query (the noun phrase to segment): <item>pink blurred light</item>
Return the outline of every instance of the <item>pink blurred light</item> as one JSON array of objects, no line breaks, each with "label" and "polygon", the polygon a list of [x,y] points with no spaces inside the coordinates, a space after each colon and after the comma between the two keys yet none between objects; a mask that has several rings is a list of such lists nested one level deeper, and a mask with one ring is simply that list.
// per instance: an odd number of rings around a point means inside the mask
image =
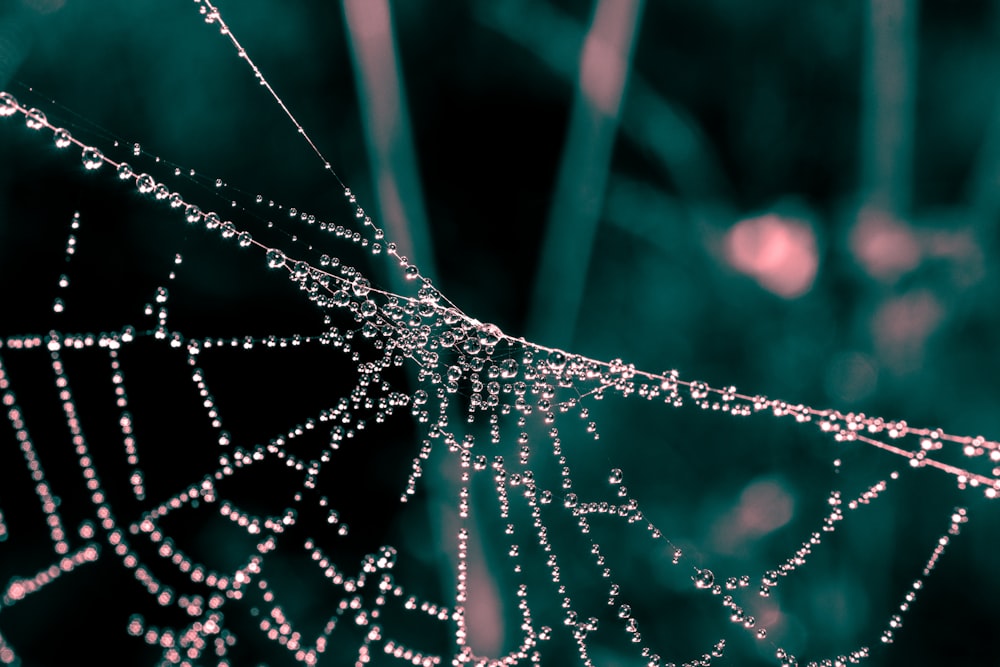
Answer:
[{"label": "pink blurred light", "polygon": [[905,295],[885,301],[876,312],[872,321],[874,339],[882,358],[898,371],[902,371],[921,361],[927,339],[942,320],[944,313],[942,305],[934,295],[928,291],[915,291]]},{"label": "pink blurred light", "polygon": [[748,541],[761,537],[782,527],[790,521],[794,513],[794,499],[784,484],[774,479],[759,479],[746,486],[740,496],[739,502],[719,519],[713,527],[713,540],[720,552],[733,553]]},{"label": "pink blurred light", "polygon": [[588,33],[581,54],[579,87],[591,105],[608,117],[617,117],[620,107],[625,85],[631,36],[639,4],[637,0],[603,0],[596,9],[592,27]]},{"label": "pink blurred light", "polygon": [[811,290],[818,268],[818,255],[816,239],[811,225],[805,221],[787,218],[771,213],[759,217],[742,220],[735,225],[725,234],[724,245],[726,259],[733,268],[755,279],[762,287],[783,298],[790,299],[799,297]]},{"label": "pink blurred light", "polygon": [[19,582],[14,582],[8,587],[7,595],[10,599],[15,601],[23,599],[27,591],[23,583]]},{"label": "pink blurred light", "polygon": [[920,263],[922,253],[919,241],[909,225],[877,210],[862,211],[857,222],[851,232],[849,243],[853,255],[869,275],[875,278],[889,282],[893,281],[901,275],[915,268]]}]

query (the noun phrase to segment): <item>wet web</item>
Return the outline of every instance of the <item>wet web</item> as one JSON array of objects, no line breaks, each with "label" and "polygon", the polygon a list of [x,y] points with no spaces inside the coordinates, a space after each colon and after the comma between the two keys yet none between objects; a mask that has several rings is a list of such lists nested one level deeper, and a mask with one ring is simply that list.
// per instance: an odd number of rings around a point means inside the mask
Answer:
[{"label": "wet web", "polygon": [[[585,665],[858,664],[893,644],[943,554],[952,549],[977,506],[988,514],[1000,487],[998,442],[897,421],[794,404],[682,377],[677,371],[646,372],[620,360],[602,361],[517,338],[457,307],[408,260],[370,217],[247,54],[214,5],[196,1],[208,26],[219,31],[298,130],[344,197],[336,213],[315,214],[200,174],[120,139],[50,102],[21,103],[39,97],[27,89],[0,97],[0,114],[29,155],[56,146],[36,167],[44,171],[78,153],[91,198],[68,210],[61,198],[37,203],[52,261],[34,257],[25,271],[54,285],[50,302],[12,306],[53,325],[44,333],[5,330],[0,341],[0,389],[7,423],[0,515],[4,584],[0,609],[0,663],[15,664],[60,636],[96,638],[91,647],[76,642],[75,654],[133,653],[138,661],[168,664],[581,664]],[[688,501],[664,489],[672,471],[615,465],[615,449],[629,445],[627,431],[601,429],[609,412],[685,414],[663,440],[745,439],[749,452],[726,463],[730,467],[772,465],[794,480],[798,466],[827,462],[829,486],[811,491],[770,567],[750,572],[735,555],[712,562],[674,518],[662,525],[663,503]],[[927,532],[926,550],[894,581],[885,610],[863,610],[878,628],[854,645],[808,637],[779,600],[810,570],[844,565],[828,550],[855,523],[864,541],[865,519],[901,486],[922,484],[947,479],[949,489],[912,508],[916,532]],[[279,309],[262,315],[243,302],[220,316],[212,283],[230,280],[281,296]],[[803,443],[782,460],[755,455],[758,439]],[[137,208],[147,228],[134,231],[107,208]],[[480,656],[476,645],[502,625],[502,652]],[[684,458],[671,464],[682,474],[720,475]],[[95,612],[58,608],[54,594],[95,606]],[[776,485],[726,480],[723,484],[773,494]],[[148,238],[140,252],[120,247],[142,233]],[[51,117],[69,116],[80,140]],[[146,280],[129,279],[130,264],[142,265]],[[690,447],[686,455],[712,459],[711,451]],[[74,308],[87,314],[74,329]]]}]

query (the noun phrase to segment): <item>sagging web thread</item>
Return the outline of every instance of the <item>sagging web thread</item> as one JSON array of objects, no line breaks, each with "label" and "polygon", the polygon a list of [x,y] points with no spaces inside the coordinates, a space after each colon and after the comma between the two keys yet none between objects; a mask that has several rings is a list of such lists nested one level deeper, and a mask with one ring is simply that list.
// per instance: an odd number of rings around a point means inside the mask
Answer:
[{"label": "sagging web thread", "polygon": [[[148,313],[158,316],[158,326],[146,331],[133,326],[101,335],[58,332],[12,335],[0,340],[4,356],[41,348],[48,352],[63,412],[97,519],[78,528],[83,545],[75,548],[54,497],[8,373],[0,357],[2,400],[46,518],[56,560],[51,565],[10,581],[3,592],[3,611],[97,558],[119,558],[159,605],[181,607],[193,620],[187,627],[154,628],[136,614],[125,631],[162,650],[164,664],[194,664],[211,659],[223,666],[236,636],[226,629],[225,610],[255,588],[271,606],[260,630],[305,665],[318,663],[345,623],[363,628],[356,663],[365,664],[378,652],[413,665],[539,663],[543,645],[557,632],[569,632],[582,665],[594,665],[588,641],[600,629],[596,617],[584,618],[561,575],[567,557],[554,547],[548,533],[555,517],[571,517],[607,590],[607,602],[635,649],[650,666],[674,665],[646,640],[600,544],[591,535],[591,521],[604,516],[643,529],[653,545],[666,546],[676,566],[689,568],[693,588],[717,599],[730,621],[761,641],[769,641],[767,629],[746,610],[748,594],[769,596],[784,578],[801,568],[842,520],[878,499],[899,476],[897,471],[851,499],[831,491],[828,514],[800,548],[768,571],[718,579],[710,568],[696,564],[656,526],[628,490],[621,469],[609,469],[607,497],[580,498],[562,438],[573,429],[599,439],[599,426],[589,413],[589,403],[611,395],[679,407],[686,403],[739,418],[763,412],[815,427],[837,442],[857,442],[895,454],[910,467],[933,467],[953,477],[960,488],[979,487],[989,499],[1000,493],[1000,474],[976,472],[974,463],[1000,461],[1000,444],[980,436],[963,436],[865,415],[812,408],[683,378],[675,371],[648,373],[620,360],[606,362],[533,343],[469,316],[437,290],[378,228],[268,82],[210,1],[198,2],[207,24],[217,25],[342,188],[356,215],[356,227],[333,223],[290,209],[301,222],[329,232],[331,240],[394,259],[413,292],[401,295],[375,286],[360,270],[326,254],[317,263],[294,257],[295,250],[269,246],[215,211],[203,211],[177,191],[50,123],[42,110],[23,106],[9,93],[0,94],[0,117],[23,117],[29,129],[50,132],[58,149],[80,149],[85,170],[109,167],[128,185],[176,210],[191,225],[198,225],[261,255],[269,268],[284,273],[312,306],[324,314],[329,327],[318,336],[217,339],[189,337],[168,325],[169,290],[158,287]],[[341,600],[319,637],[303,638],[288,620],[263,574],[267,556],[299,518],[294,508],[270,517],[240,510],[217,492],[220,483],[268,459],[278,459],[304,475],[295,503],[305,504],[342,444],[363,429],[376,428],[397,413],[411,414],[421,443],[400,500],[413,497],[433,451],[443,447],[459,470],[456,595],[447,605],[415,598],[392,576],[398,552],[389,545],[366,557],[357,572],[343,572],[317,543],[306,539],[303,546]],[[234,448],[199,359],[220,348],[282,348],[323,345],[345,354],[357,368],[354,389],[334,405],[264,444]],[[182,351],[220,446],[218,466],[161,502],[147,500],[139,448],[128,409],[127,372],[118,352],[141,339]],[[500,657],[477,656],[467,640],[470,491],[476,477],[491,480],[514,580],[527,565],[527,544],[540,553],[563,612],[556,620],[535,617],[528,583],[516,584],[521,635],[518,647]],[[76,349],[104,349],[115,392],[133,496],[146,511],[130,525],[119,524],[100,481],[64,362]],[[232,572],[215,572],[179,549],[161,526],[167,516],[195,503],[212,506],[257,541],[257,553]],[[389,608],[447,623],[455,640],[452,653],[432,653],[394,639],[381,620]],[[877,640],[888,643],[951,540],[969,519],[965,508],[953,509],[924,566]],[[210,594],[179,595],[155,576],[156,567],[139,559],[132,542],[148,539],[160,557]],[[330,445],[315,459],[301,458],[288,447],[298,436],[320,428],[330,428]],[[493,444],[514,444],[512,460],[486,455],[472,430],[481,423]],[[859,664],[872,652],[862,645],[851,652],[807,664]],[[682,665],[708,665],[725,654],[724,638]],[[965,467],[946,462],[935,454],[946,447],[959,447],[969,462]],[[336,509],[319,500],[327,512],[327,529],[347,534]],[[0,663],[14,663],[17,643],[0,637]],[[399,366],[410,369],[410,391],[387,380]],[[778,665],[800,664],[790,650],[772,647]],[[559,484],[546,486],[538,469],[555,465]],[[519,510],[529,513],[530,525],[510,522]],[[68,237],[66,258],[73,256],[76,236]],[[58,298],[52,307],[58,312],[66,305]],[[0,540],[7,532],[0,514]],[[79,215],[70,224],[76,234]]]}]

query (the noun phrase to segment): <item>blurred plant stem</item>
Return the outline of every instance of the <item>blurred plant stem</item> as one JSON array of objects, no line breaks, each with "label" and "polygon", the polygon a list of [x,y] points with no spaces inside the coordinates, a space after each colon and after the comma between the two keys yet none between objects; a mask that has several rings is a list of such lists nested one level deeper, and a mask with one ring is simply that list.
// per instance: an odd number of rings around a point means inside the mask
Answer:
[{"label": "blurred plant stem", "polygon": [[535,281],[528,322],[528,336],[545,344],[567,347],[571,345],[582,301],[598,223],[602,210],[609,169],[642,11],[642,0],[598,0],[579,57],[577,88]]},{"label": "blurred plant stem", "polygon": [[876,208],[897,218],[904,218],[911,213],[914,147],[917,52],[917,37],[919,6],[917,0],[869,0],[863,42],[864,48],[861,104],[860,145],[861,167],[860,197],[862,205]]}]

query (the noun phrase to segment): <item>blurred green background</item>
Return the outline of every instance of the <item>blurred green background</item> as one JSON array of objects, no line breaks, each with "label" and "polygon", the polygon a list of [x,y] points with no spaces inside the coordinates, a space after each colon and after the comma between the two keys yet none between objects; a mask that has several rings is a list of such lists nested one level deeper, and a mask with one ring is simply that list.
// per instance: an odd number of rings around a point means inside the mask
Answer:
[{"label": "blurred green background", "polygon": [[[230,27],[361,203],[447,296],[471,315],[517,336],[602,359],[621,358],[651,372],[673,367],[689,378],[812,405],[874,414],[967,435],[1000,436],[997,378],[1000,146],[999,3],[896,0],[794,2],[569,0],[444,3],[359,0],[342,3],[244,0],[218,3]],[[0,85],[104,148],[117,139],[126,156],[132,143],[198,174],[184,183],[204,210],[257,194],[347,225],[353,221],[338,186],[217,30],[188,2],[8,0],[0,6]],[[877,644],[882,629],[946,527],[953,505],[969,506],[971,521],[947,552],[889,651],[875,653],[872,664],[998,665],[995,600],[1000,593],[998,508],[937,470],[905,471],[900,485],[844,526],[758,613],[776,620],[769,642],[756,642],[733,628],[648,539],[607,522],[602,544],[641,620],[645,638],[678,664],[706,652],[721,635],[730,636],[728,665],[770,664],[774,640],[807,660]],[[173,297],[172,326],[197,337],[316,332],[321,322],[291,286],[216,240],[178,229],[174,214],[125,192],[110,174],[88,174],[12,118],[0,132],[0,254],[3,334],[109,330],[141,319],[141,307],[183,243],[186,268]],[[757,575],[783,561],[819,525],[830,488],[852,497],[906,462],[859,447],[836,447],[810,427],[612,400],[591,406],[603,430],[600,444],[566,435],[564,444],[579,478],[598,480],[617,465],[649,516],[696,560],[724,573]],[[419,506],[398,513],[394,502],[416,449],[411,426],[396,425],[348,457],[365,490],[342,490],[344,504],[358,503],[355,538],[340,562],[353,563],[387,539],[401,547],[426,598],[452,601],[444,507],[454,507],[446,471],[429,473]],[[85,583],[66,583],[0,614],[0,630],[29,664],[71,664],[83,651],[148,664],[159,656],[125,634],[128,613],[159,613],[112,564]],[[253,442],[298,419],[325,389],[339,396],[338,360],[263,352],[253,369],[233,358],[222,365],[234,434]],[[135,364],[157,371],[136,394],[152,403],[147,443],[180,442],[202,425],[197,411],[166,414],[160,396],[183,386],[183,361],[136,356]],[[37,503],[25,481],[0,482],[0,506],[12,537],[0,545],[0,583],[41,566],[43,547],[15,530],[19,508]],[[296,556],[276,554],[274,581],[291,616],[313,631],[329,608],[310,580],[299,581]],[[50,312],[72,211],[84,214],[65,314]],[[480,645],[509,650],[518,632],[510,598],[478,621]],[[226,563],[242,550],[239,540],[194,519],[174,529]],[[614,628],[592,637],[595,665],[642,665]],[[291,654],[239,631],[234,664],[282,664]],[[282,244],[301,231],[290,222],[253,209],[244,217]],[[569,558],[566,575],[604,615],[594,570]],[[181,480],[198,449],[157,459],[164,478]],[[575,647],[567,638],[554,640],[543,664],[576,664]],[[486,579],[512,598],[502,558],[486,555]],[[120,609],[109,617],[80,623],[90,601],[108,599]],[[447,630],[439,628],[406,640],[447,651]],[[398,290],[392,268],[372,266],[382,285]],[[474,505],[483,517],[494,516],[488,488]],[[24,463],[8,452],[0,471],[21,474]],[[366,464],[377,445],[390,452],[383,467]],[[540,614],[557,612],[559,597],[539,599]],[[45,387],[28,360],[19,377]],[[566,529],[567,554],[581,550]]]}]

